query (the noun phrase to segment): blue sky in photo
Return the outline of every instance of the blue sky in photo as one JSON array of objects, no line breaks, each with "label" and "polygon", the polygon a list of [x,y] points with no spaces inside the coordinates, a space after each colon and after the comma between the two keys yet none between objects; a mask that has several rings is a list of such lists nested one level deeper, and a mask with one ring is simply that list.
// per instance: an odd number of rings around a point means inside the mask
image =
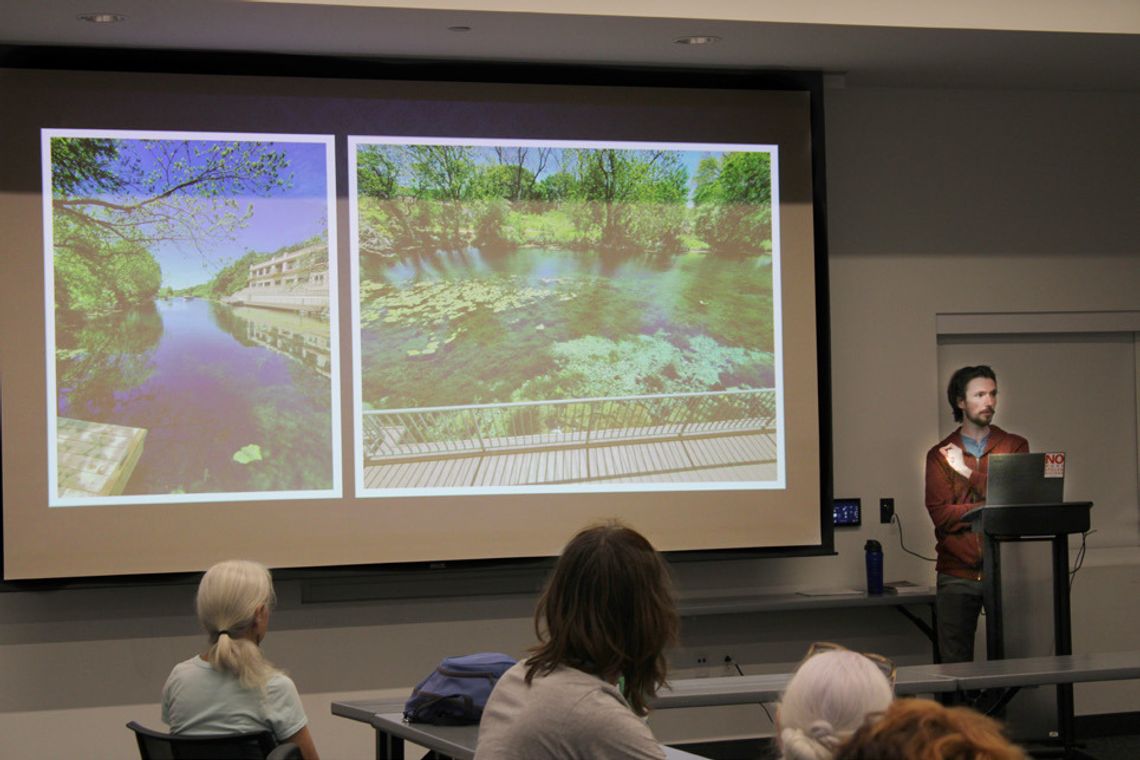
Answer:
[{"label": "blue sky in photo", "polygon": [[253,214],[247,225],[204,257],[191,246],[169,244],[161,246],[153,252],[161,264],[164,285],[179,289],[206,282],[227,264],[251,251],[267,253],[325,232],[328,220],[327,183],[332,180],[326,162],[326,151],[324,143],[274,143],[274,150],[285,151],[293,178],[293,187],[277,191],[270,197],[248,196],[236,198],[243,209],[252,203]]}]

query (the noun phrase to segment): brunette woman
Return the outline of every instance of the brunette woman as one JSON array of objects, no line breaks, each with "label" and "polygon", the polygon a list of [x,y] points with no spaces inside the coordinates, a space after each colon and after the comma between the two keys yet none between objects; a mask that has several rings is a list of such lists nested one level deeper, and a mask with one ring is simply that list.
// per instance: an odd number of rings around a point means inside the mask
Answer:
[{"label": "brunette woman", "polygon": [[678,620],[670,577],[664,561],[642,535],[619,523],[610,522],[581,530],[563,550],[535,612],[535,630],[540,642],[526,658],[502,676],[489,700],[481,722],[475,760],[593,760],[597,758],[660,760],[665,754],[644,720],[651,699],[666,680],[665,649],[676,640]]}]

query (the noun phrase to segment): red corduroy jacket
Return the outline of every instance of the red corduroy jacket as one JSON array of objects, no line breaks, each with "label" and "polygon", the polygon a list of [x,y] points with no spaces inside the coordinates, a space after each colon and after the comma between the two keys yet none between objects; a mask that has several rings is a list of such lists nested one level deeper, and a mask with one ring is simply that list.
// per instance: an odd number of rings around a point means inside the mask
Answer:
[{"label": "red corduroy jacket", "polygon": [[[928,451],[926,457],[925,486],[925,503],[935,528],[937,561],[936,572],[979,581],[982,577],[982,550],[980,534],[971,532],[970,525],[960,520],[964,513],[984,503],[986,497],[989,454],[994,453],[1022,453],[1030,450],[1026,439],[991,425],[986,447],[980,459],[973,457],[964,447],[959,428]],[[951,442],[962,449],[965,464],[973,472],[968,480],[951,468],[939,450]]]}]

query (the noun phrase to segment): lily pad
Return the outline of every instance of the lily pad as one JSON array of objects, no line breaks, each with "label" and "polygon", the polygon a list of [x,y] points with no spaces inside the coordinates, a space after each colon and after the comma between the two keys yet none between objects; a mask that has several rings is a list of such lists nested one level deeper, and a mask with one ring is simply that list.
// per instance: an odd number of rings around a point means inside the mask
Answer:
[{"label": "lily pad", "polygon": [[260,447],[256,444],[249,444],[244,446],[233,455],[233,460],[240,464],[248,464],[256,461],[260,461],[263,459]]}]

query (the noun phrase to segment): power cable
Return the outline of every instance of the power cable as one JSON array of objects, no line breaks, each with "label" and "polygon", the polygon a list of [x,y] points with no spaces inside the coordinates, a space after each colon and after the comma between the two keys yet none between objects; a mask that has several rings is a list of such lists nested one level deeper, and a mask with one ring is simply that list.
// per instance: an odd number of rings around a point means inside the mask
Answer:
[{"label": "power cable", "polygon": [[[736,669],[737,673],[741,676],[745,675],[741,667],[731,656],[726,654],[724,657],[724,663],[731,665]],[[759,704],[766,715],[770,723],[774,724],[774,720],[767,706],[764,702],[760,702]]]},{"label": "power cable", "polygon": [[892,516],[892,521],[896,524],[899,538],[900,546],[904,552],[929,562],[936,562],[936,558],[927,557],[911,550],[906,547],[903,538],[903,530],[901,524],[901,519],[896,511]]},{"label": "power cable", "polygon": [[1087,537],[1096,531],[1095,529],[1081,533],[1081,545],[1077,552],[1073,567],[1069,574],[1069,586],[1070,594],[1074,584],[1077,573],[1082,567],[1086,556],[1087,542]]}]

